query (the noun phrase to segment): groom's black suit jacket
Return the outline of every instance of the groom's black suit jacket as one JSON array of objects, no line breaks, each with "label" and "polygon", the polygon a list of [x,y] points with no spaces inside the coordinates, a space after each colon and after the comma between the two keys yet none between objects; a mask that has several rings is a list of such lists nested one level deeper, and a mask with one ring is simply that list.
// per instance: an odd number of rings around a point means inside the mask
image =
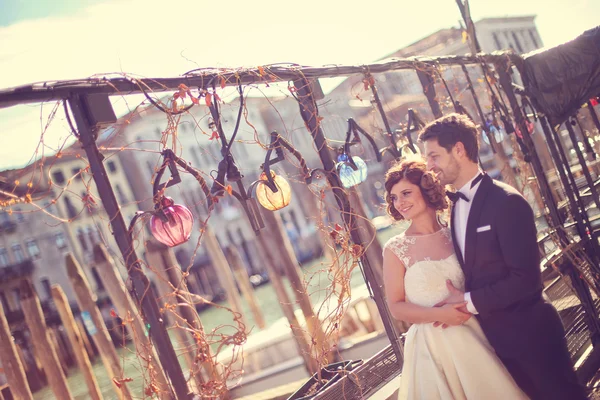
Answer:
[{"label": "groom's black suit jacket", "polygon": [[543,300],[539,252],[533,211],[525,199],[511,186],[495,181],[485,174],[472,201],[467,223],[465,241],[465,255],[462,255],[455,239],[456,232],[452,229],[454,246],[465,275],[465,290],[471,293],[471,299],[478,312],[477,317],[488,339],[501,358],[517,358],[524,352],[530,355],[540,352],[551,351],[548,347],[564,336],[564,331],[555,309]]}]

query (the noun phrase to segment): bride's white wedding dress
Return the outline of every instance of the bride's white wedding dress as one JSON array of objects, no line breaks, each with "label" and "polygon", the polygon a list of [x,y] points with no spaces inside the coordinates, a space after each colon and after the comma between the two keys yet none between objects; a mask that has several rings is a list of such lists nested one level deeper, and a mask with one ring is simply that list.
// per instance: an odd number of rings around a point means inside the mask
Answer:
[{"label": "bride's white wedding dress", "polygon": [[[498,399],[527,399],[526,395],[520,390],[491,347],[475,317],[471,317],[464,325],[445,328],[434,327],[432,323],[422,324],[413,324],[407,332],[399,399],[421,400]],[[405,297],[407,302],[426,307],[432,307],[449,296],[446,282],[449,278],[456,288],[464,290],[464,274],[455,255],[449,228],[443,228],[439,231],[430,235],[410,236],[401,234],[390,239],[384,247],[390,249],[406,267],[405,282]]]}]

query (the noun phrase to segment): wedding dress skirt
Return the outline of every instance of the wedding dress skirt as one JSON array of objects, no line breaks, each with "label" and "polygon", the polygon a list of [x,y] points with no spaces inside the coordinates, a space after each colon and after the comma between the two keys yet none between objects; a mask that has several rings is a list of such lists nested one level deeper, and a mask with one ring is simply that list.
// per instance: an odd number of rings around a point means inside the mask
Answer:
[{"label": "wedding dress skirt", "polygon": [[[404,350],[404,360],[398,400],[459,400],[463,399],[476,400],[504,400],[527,399],[499,359],[486,338],[476,318],[472,316],[465,324],[446,328],[434,327],[432,323],[424,324],[413,324],[407,332]],[[417,238],[427,243],[428,252],[439,251],[442,243],[430,235],[412,237],[400,235],[386,243],[407,267],[405,277],[405,289],[406,301],[426,307],[431,307],[448,297],[446,282],[449,278],[457,288],[464,290],[464,274],[453,251],[449,249],[450,255],[444,258],[433,260],[429,257],[415,257],[414,249],[418,249]],[[452,239],[445,228],[439,238],[445,242]]]},{"label": "wedding dress skirt", "polygon": [[475,318],[471,318],[463,325],[444,329],[440,327],[434,328],[432,324],[418,324],[411,326],[406,336],[404,359],[399,399],[429,400],[440,399],[446,400],[473,399],[527,399],[526,395],[519,389],[508,372],[502,364],[489,344]]}]

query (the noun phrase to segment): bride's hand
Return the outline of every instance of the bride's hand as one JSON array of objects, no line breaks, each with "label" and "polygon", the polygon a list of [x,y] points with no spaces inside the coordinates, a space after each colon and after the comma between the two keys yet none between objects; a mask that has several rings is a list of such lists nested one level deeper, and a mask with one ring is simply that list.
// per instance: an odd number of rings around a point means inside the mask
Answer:
[{"label": "bride's hand", "polygon": [[[440,307],[439,306],[439,311],[438,322],[442,324],[444,328],[448,326],[455,326],[463,324],[473,315],[467,312],[464,312],[466,306],[466,302],[459,302],[461,303],[446,304]],[[437,322],[435,326],[439,325]]]}]

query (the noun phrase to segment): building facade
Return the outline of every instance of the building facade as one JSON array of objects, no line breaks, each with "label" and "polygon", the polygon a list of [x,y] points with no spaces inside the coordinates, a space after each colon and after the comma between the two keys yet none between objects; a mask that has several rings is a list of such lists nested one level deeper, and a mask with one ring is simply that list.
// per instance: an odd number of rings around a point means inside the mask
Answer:
[{"label": "building facade", "polygon": [[[66,273],[65,256],[68,252],[74,254],[84,270],[91,287],[100,297],[105,296],[104,288],[96,269],[93,254],[93,245],[103,242],[112,254],[123,275],[125,274],[121,255],[111,233],[110,221],[103,207],[81,146],[77,143],[55,156],[44,158],[43,162],[36,162],[22,169],[2,172],[2,176],[11,182],[17,182],[23,187],[30,186],[35,193],[31,202],[20,203],[3,210],[0,216],[2,222],[14,228],[4,231],[0,239],[0,264],[7,263],[12,264],[22,262],[25,258],[33,263],[32,281],[41,300],[50,300],[50,285],[60,284],[71,303],[75,305],[75,298]],[[119,159],[107,151],[104,162],[116,196],[125,217],[133,217],[138,208]],[[100,145],[110,146],[111,137],[100,139]]]}]

